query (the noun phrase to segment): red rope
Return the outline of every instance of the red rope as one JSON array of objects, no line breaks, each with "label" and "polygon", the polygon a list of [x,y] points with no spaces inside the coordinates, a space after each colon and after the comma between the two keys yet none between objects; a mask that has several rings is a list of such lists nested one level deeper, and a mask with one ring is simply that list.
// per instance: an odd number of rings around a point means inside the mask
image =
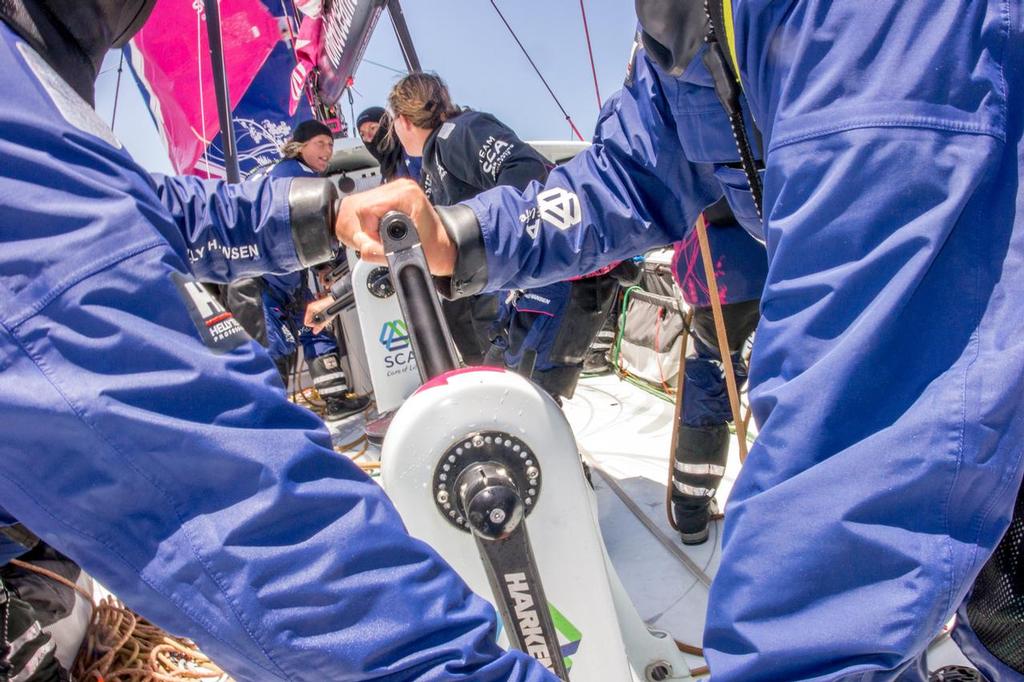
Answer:
[{"label": "red rope", "polygon": [[655,362],[659,371],[659,376],[663,391],[668,395],[672,395],[675,392],[667,382],[661,360],[661,349],[660,336],[661,324],[667,309],[659,307],[656,314],[654,337]]},{"label": "red rope", "polygon": [[580,141],[584,141],[583,137],[580,133],[570,116],[561,103],[515,32],[498,7],[494,0],[490,0],[491,5],[534,70],[571,127],[572,131]]},{"label": "red rope", "polygon": [[598,108],[600,110],[603,101],[600,93],[594,58],[592,50],[592,46],[589,31],[587,17],[585,9],[584,0],[580,0],[580,6],[587,47],[597,100]]}]

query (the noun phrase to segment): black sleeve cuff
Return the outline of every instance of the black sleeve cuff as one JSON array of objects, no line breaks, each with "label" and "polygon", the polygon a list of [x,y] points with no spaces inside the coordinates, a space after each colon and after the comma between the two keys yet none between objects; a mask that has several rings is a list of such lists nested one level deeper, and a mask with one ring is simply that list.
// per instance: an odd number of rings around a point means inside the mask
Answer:
[{"label": "black sleeve cuff", "polygon": [[487,264],[485,248],[479,223],[473,210],[466,206],[458,205],[435,208],[450,239],[456,248],[456,260],[452,277],[437,278],[436,284],[440,293],[447,298],[452,299],[465,297],[477,294],[484,290],[487,283]]},{"label": "black sleeve cuff", "polygon": [[316,178],[294,178],[290,186],[288,197],[292,234],[298,258],[303,267],[311,267],[331,260],[334,255],[334,245],[333,230],[338,194],[337,189],[330,181]]}]

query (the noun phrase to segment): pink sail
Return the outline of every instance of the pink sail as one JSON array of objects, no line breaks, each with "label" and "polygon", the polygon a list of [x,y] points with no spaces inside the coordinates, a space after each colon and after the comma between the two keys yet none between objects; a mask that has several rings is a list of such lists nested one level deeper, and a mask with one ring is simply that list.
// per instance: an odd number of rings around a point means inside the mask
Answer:
[{"label": "pink sail", "polygon": [[[215,91],[210,63],[203,3],[197,0],[160,0],[143,30],[133,39],[132,68],[143,89],[157,125],[167,144],[172,164],[177,172],[213,176],[223,175],[223,157],[215,148],[220,132]],[[282,45],[288,48],[290,25],[285,17],[274,17],[262,0],[221,0],[221,17],[226,69],[232,107],[236,111],[273,52]],[[249,137],[286,136],[292,126],[286,111],[277,122],[289,124]],[[280,98],[288,102],[288,72],[284,71],[280,80]],[[239,151],[244,155],[240,138]],[[265,100],[259,106],[267,108]]]}]

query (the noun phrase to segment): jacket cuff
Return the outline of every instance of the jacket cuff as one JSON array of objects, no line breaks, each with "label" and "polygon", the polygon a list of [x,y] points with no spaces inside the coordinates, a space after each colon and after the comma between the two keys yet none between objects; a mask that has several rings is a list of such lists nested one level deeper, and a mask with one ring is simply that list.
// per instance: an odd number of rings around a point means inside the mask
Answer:
[{"label": "jacket cuff", "polygon": [[457,205],[435,208],[450,239],[456,248],[456,260],[452,276],[437,278],[436,285],[441,294],[450,299],[472,296],[484,290],[488,278],[486,252],[480,225],[475,213],[472,209],[464,205]]},{"label": "jacket cuff", "polygon": [[292,235],[299,261],[303,267],[311,267],[331,260],[334,255],[334,242],[333,229],[338,199],[337,189],[330,181],[314,178],[296,178],[291,181],[288,197]]}]

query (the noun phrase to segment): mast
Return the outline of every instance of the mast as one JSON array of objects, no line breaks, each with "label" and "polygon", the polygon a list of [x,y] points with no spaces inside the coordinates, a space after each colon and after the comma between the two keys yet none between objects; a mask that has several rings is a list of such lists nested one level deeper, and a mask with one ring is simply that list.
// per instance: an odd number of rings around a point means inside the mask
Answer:
[{"label": "mast", "polygon": [[240,175],[236,143],[225,64],[221,30],[219,4],[218,0],[204,0],[207,27],[208,43],[223,145],[226,180],[230,183],[240,183]]},{"label": "mast", "polygon": [[410,73],[422,71],[420,64],[399,0],[387,0],[387,7],[407,69]]}]

